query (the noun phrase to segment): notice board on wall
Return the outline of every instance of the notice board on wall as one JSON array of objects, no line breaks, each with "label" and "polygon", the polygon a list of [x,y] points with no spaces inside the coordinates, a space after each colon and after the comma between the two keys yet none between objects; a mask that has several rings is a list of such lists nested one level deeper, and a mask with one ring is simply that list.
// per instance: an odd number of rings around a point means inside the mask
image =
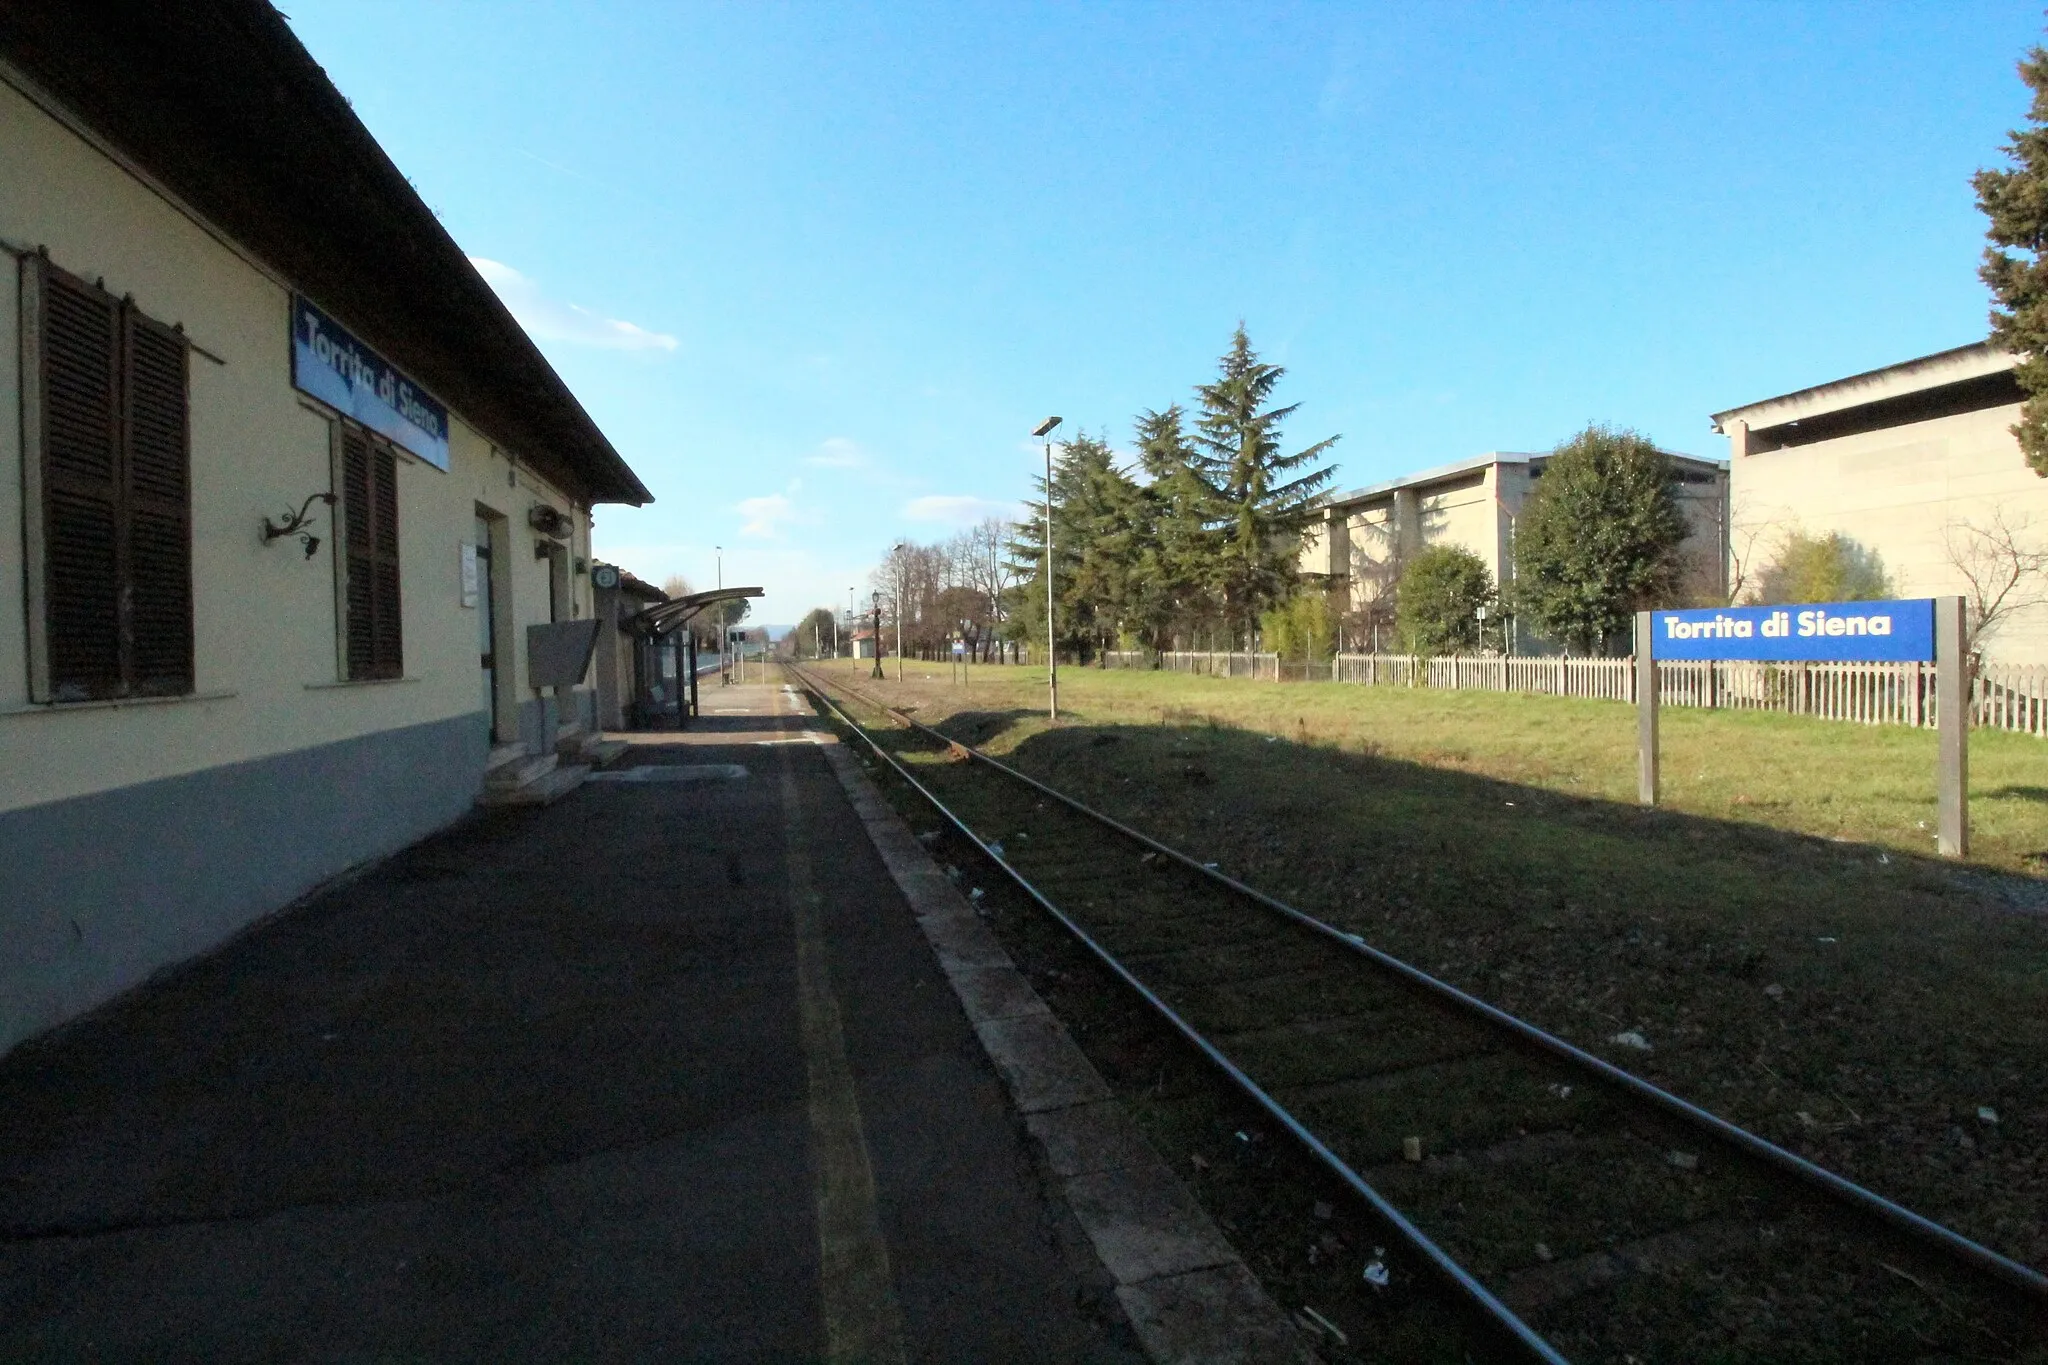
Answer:
[{"label": "notice board on wall", "polygon": [[576,685],[582,681],[588,669],[597,638],[599,622],[594,618],[536,625],[528,626],[528,684],[535,689]]}]

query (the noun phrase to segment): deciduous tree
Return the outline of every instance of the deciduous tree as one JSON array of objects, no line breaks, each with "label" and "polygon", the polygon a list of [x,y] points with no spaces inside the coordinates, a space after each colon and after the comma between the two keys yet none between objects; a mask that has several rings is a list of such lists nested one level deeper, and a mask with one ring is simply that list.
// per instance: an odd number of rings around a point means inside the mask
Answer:
[{"label": "deciduous tree", "polygon": [[1516,523],[1514,605],[1540,631],[1579,653],[1600,652],[1607,638],[1626,629],[1634,612],[1654,606],[1670,591],[1678,566],[1677,552],[1687,527],[1672,488],[1673,473],[1668,458],[1638,432],[1593,425],[1558,447],[1542,468],[1542,475]]},{"label": "deciduous tree", "polygon": [[1895,596],[1893,586],[1878,553],[1835,531],[1821,536],[1795,530],[1786,534],[1772,562],[1758,575],[1758,602],[1768,605],[1816,602],[1878,600]]},{"label": "deciduous tree", "polygon": [[2014,615],[2048,604],[2048,537],[2034,532],[2032,517],[1996,507],[1982,521],[1952,520],[1945,529],[1944,542],[1949,562],[1968,585],[1973,638],[1980,643],[1991,640]]},{"label": "deciduous tree", "polygon": [[835,619],[831,610],[819,606],[807,613],[795,629],[791,650],[798,657],[825,657],[830,655],[836,640]]},{"label": "deciduous tree", "polygon": [[1270,609],[1261,616],[1262,646],[1287,661],[1327,660],[1335,651],[1337,619],[1326,594],[1319,590],[1299,592],[1294,598]]},{"label": "deciduous tree", "polygon": [[1497,597],[1494,581],[1483,560],[1463,546],[1440,544],[1423,549],[1408,560],[1399,583],[1396,599],[1396,626],[1403,648],[1410,653],[1426,656],[1477,652],[1482,635],[1478,609],[1494,607]]}]

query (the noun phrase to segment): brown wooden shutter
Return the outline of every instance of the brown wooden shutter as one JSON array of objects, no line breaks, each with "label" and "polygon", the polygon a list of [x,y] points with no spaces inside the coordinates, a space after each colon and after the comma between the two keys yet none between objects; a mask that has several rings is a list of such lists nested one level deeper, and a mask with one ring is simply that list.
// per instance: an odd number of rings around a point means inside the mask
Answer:
[{"label": "brown wooden shutter", "polygon": [[403,676],[402,622],[397,489],[397,457],[390,447],[380,442],[373,447],[372,469],[374,484],[374,622],[372,648],[376,677],[393,678]]},{"label": "brown wooden shutter", "polygon": [[403,672],[397,493],[397,457],[391,448],[351,422],[342,423],[342,493],[344,517],[345,637],[347,676],[352,679],[398,678]]},{"label": "brown wooden shutter", "polygon": [[373,677],[373,540],[371,522],[372,486],[370,445],[366,432],[352,424],[342,423],[341,475],[344,530],[343,562],[346,610],[344,649],[347,675],[352,680]]},{"label": "brown wooden shutter", "polygon": [[125,320],[123,487],[126,523],[124,638],[129,690],[138,695],[173,695],[193,690],[193,651],[187,366],[186,344],[180,335],[126,307]]},{"label": "brown wooden shutter", "polygon": [[122,492],[119,474],[118,385],[121,306],[114,298],[44,263],[41,267],[42,474],[44,547],[43,589],[50,698],[65,701],[118,696],[123,689],[121,637]]}]

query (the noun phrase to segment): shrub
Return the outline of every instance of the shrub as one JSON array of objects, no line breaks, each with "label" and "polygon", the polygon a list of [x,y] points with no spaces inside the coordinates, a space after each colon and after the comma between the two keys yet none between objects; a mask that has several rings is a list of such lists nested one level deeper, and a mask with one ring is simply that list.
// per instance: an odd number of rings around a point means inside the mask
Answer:
[{"label": "shrub", "polygon": [[1815,602],[1875,600],[1890,598],[1896,593],[1878,554],[1837,532],[1819,536],[1794,531],[1787,536],[1774,561],[1760,575],[1757,601],[1767,605]]},{"label": "shrub", "polygon": [[1408,562],[1397,589],[1396,626],[1405,651],[1424,656],[1475,651],[1480,645],[1480,623],[1476,615],[1478,607],[1495,605],[1497,595],[1490,571],[1477,555],[1459,546],[1437,545],[1423,550]]},{"label": "shrub", "polygon": [[1336,617],[1323,593],[1305,592],[1262,614],[1261,621],[1264,647],[1286,659],[1329,659],[1335,651]]}]

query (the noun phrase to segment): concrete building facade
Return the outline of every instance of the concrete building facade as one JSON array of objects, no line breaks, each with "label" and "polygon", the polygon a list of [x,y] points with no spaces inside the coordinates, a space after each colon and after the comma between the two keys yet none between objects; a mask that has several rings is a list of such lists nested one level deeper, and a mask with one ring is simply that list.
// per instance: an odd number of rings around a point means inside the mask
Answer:
[{"label": "concrete building facade", "polygon": [[[1514,579],[1514,527],[1522,507],[1542,477],[1550,454],[1492,452],[1333,496],[1325,505],[1321,522],[1304,539],[1301,570],[1338,587],[1351,610],[1379,620],[1381,648],[1391,648],[1387,614],[1374,609],[1393,600],[1393,587],[1405,562],[1423,549],[1438,544],[1457,545],[1476,554],[1503,589]],[[1675,489],[1690,531],[1681,551],[1709,591],[1722,585],[1728,515],[1727,467],[1717,462],[1668,452],[1674,467]],[[1507,643],[1515,653],[1555,653],[1553,644],[1511,624]],[[1346,641],[1346,648],[1371,648],[1371,638]]]},{"label": "concrete building facade", "polygon": [[[2048,550],[2048,481],[2029,469],[2010,430],[2019,418],[2023,396],[2012,376],[2013,357],[1981,342],[1722,411],[1711,420],[1729,441],[1732,488],[1731,549],[1736,566],[1750,584],[1775,555],[1788,531],[1841,535],[1879,556],[1899,596],[1973,595],[1972,574],[1997,576],[2001,570],[1984,537],[2005,529],[2022,549]],[[1986,659],[2007,663],[2048,663],[2048,603],[2037,602],[2010,614],[1978,640]]]},{"label": "concrete building facade", "polygon": [[403,846],[469,810],[493,758],[550,751],[559,725],[592,715],[587,686],[531,687],[528,628],[589,616],[591,507],[651,499],[268,4],[207,6],[25,6],[0,26],[0,429],[0,764],[0,1050],[97,1004],[350,868]]}]

